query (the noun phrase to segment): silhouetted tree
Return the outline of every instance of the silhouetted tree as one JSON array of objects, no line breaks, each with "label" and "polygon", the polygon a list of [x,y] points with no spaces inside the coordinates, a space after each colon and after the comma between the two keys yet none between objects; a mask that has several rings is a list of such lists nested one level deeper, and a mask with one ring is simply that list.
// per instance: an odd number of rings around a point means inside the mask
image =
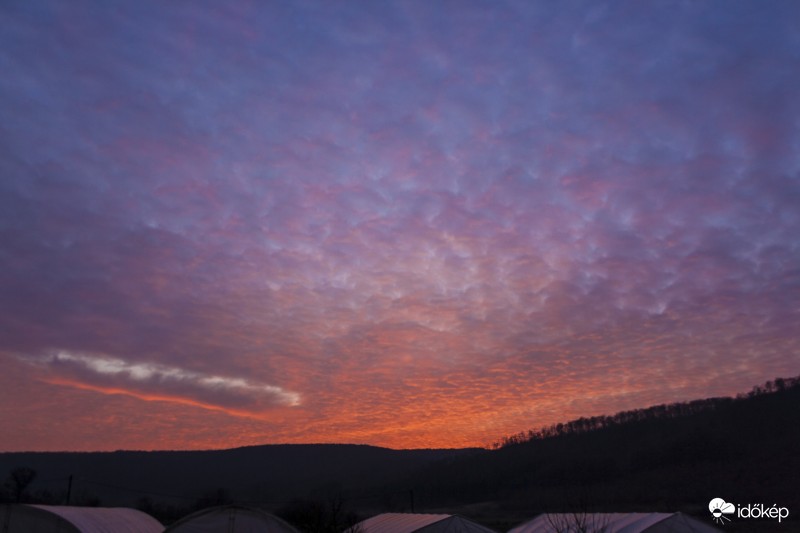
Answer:
[{"label": "silhouetted tree", "polygon": [[589,513],[581,511],[575,511],[570,513],[548,514],[546,515],[548,523],[555,533],[604,533],[608,531],[608,517],[604,514]]},{"label": "silhouetted tree", "polygon": [[356,533],[352,528],[359,520],[356,514],[346,509],[344,499],[339,495],[330,497],[325,503],[319,501],[305,500],[294,500],[275,513],[304,533],[339,533],[346,529],[351,528],[350,533]]},{"label": "silhouetted tree", "polygon": [[12,500],[17,503],[21,502],[27,488],[36,477],[37,473],[34,469],[27,467],[17,467],[12,470],[10,474],[9,479],[6,484],[10,491]]},{"label": "silhouetted tree", "polygon": [[234,502],[228,490],[221,487],[206,493],[195,501],[194,506],[194,510],[206,509],[204,508],[226,505],[234,503]]}]

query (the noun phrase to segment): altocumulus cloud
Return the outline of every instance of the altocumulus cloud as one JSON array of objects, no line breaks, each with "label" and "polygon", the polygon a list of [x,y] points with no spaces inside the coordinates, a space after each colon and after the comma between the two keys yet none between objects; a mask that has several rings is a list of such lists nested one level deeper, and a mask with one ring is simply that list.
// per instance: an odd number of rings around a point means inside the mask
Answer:
[{"label": "altocumulus cloud", "polygon": [[132,395],[139,398],[187,403],[211,409],[226,411],[245,416],[257,415],[260,411],[272,407],[293,407],[301,405],[301,395],[278,386],[251,381],[243,378],[209,374],[155,363],[128,361],[124,359],[103,354],[76,353],[64,350],[55,350],[39,356],[17,356],[20,360],[33,365],[46,368],[50,371],[44,380],[48,382],[111,393]]},{"label": "altocumulus cloud", "polygon": [[[395,447],[477,446],[531,427],[673,401],[733,394],[771,378],[798,374],[800,303],[800,101],[791,88],[800,86],[800,2],[570,2],[569,9],[556,2],[318,2],[66,2],[0,2],[0,309],[0,426],[16,428],[0,440],[0,450],[159,448],[202,448],[270,443],[349,442]],[[27,364],[5,354],[28,354]]]}]

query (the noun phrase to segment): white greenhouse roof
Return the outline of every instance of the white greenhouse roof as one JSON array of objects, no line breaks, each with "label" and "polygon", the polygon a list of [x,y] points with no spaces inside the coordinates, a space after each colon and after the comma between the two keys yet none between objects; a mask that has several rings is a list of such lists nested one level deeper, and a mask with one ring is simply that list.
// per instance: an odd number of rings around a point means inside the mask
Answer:
[{"label": "white greenhouse roof", "polygon": [[235,533],[297,533],[296,529],[278,517],[258,509],[237,505],[225,505],[201,510],[185,517],[168,527],[165,531],[171,533],[214,533],[218,532]]},{"label": "white greenhouse roof", "polygon": [[156,519],[141,511],[127,508],[78,507],[17,504],[3,506],[0,515],[4,527],[3,531],[10,533],[42,533],[76,531],[82,533],[163,533],[164,527]]},{"label": "white greenhouse roof", "polygon": [[360,533],[481,533],[495,533],[494,531],[481,525],[458,516],[445,514],[384,513],[361,522],[348,531],[356,531]]},{"label": "white greenhouse roof", "polygon": [[681,513],[547,513],[539,516],[530,521],[511,529],[508,533],[574,533],[578,532],[597,533],[664,533],[668,532],[681,533],[719,533],[719,529]]}]

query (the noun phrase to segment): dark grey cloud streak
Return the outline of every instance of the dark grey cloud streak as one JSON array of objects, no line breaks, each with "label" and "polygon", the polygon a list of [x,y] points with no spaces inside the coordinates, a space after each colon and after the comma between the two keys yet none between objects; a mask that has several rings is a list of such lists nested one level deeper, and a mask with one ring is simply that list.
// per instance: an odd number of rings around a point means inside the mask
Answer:
[{"label": "dark grey cloud streak", "polygon": [[[800,9],[795,2],[368,2],[214,3],[10,1],[0,5],[0,327],[0,422],[20,428],[0,449],[216,447],[263,442],[347,441],[406,447],[486,444],[500,435],[573,417],[739,391],[779,375],[797,375],[800,286],[800,117]],[[69,408],[74,424],[58,426]]]}]

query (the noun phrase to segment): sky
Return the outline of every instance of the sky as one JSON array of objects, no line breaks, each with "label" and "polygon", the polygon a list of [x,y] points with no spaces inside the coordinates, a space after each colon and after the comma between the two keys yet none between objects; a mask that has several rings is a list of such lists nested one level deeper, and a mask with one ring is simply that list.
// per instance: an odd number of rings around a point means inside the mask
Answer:
[{"label": "sky", "polygon": [[357,443],[399,448],[488,446],[505,435],[585,416],[748,391],[768,379],[800,375],[800,2],[788,1],[306,1],[108,1],[8,0],[0,3],[0,371],[0,450],[208,449],[272,443]]}]

